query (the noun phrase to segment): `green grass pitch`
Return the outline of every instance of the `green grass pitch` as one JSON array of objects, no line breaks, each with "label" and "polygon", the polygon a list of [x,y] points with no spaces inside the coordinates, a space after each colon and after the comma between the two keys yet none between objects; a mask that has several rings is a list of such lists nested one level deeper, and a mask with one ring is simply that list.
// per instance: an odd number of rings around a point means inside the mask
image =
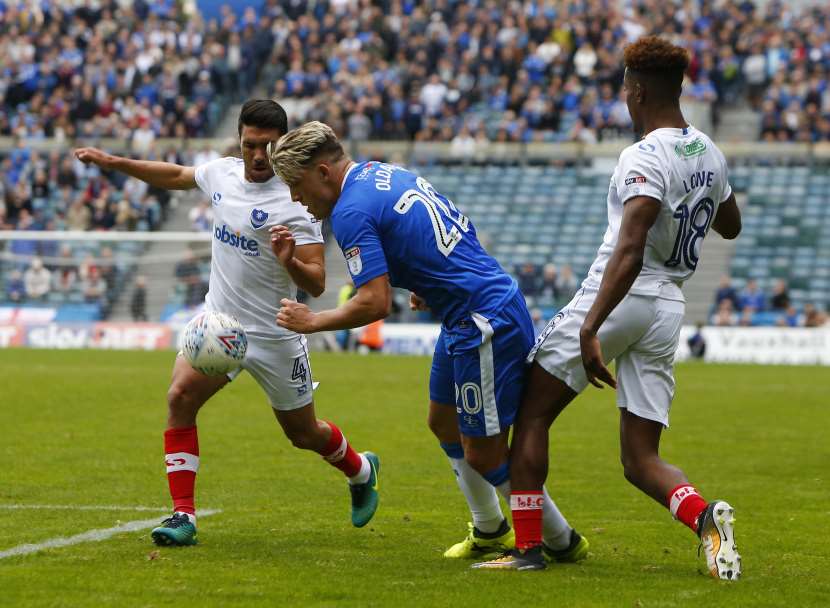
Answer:
[{"label": "green grass pitch", "polygon": [[[727,498],[736,508],[738,543],[744,559],[744,578],[735,585],[701,575],[704,559],[696,557],[696,537],[624,481],[618,459],[616,410],[611,390],[590,389],[564,413],[552,431],[550,490],[569,520],[591,540],[591,558],[579,565],[557,565],[542,573],[472,572],[467,563],[442,559],[442,550],[465,535],[468,516],[445,457],[425,426],[429,359],[316,354],[313,358],[318,415],[337,422],[357,449],[377,451],[382,461],[380,509],[364,530],[350,527],[346,482],[314,454],[293,449],[282,435],[258,387],[246,374],[208,403],[199,417],[201,468],[197,484],[198,506],[223,511],[200,520],[198,547],[156,550],[146,530],[122,533],[100,542],[89,542],[0,560],[0,605],[5,606],[610,606],[827,606],[830,602],[830,501],[830,406],[827,368],[683,365],[677,369],[678,391],[672,414],[672,428],[664,434],[663,456],[682,467],[707,498]],[[3,390],[0,399],[0,551],[156,516],[145,511],[9,509],[9,505],[168,506],[161,437],[172,353],[0,351]]]}]

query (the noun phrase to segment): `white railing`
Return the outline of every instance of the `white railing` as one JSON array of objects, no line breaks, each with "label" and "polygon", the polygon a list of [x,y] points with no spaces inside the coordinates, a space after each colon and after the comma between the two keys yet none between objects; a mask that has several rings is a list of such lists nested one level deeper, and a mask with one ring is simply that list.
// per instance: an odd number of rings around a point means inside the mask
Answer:
[{"label": "white railing", "polygon": [[[541,160],[588,160],[598,158],[616,158],[623,149],[632,143],[633,138],[590,144],[576,142],[544,143],[489,142],[478,145],[473,158],[461,157],[452,149],[452,144],[447,142],[380,141],[344,141],[350,152],[355,157],[392,159],[401,162],[422,159],[432,162],[453,161],[457,162],[484,161],[496,162],[512,161],[519,162]],[[729,159],[797,160],[801,159],[806,162],[830,160],[830,142],[808,143],[775,143],[748,141],[744,142],[718,142],[719,147]],[[65,150],[80,146],[92,145],[116,153],[130,152],[129,141],[107,137],[87,140],[69,141],[50,139],[23,140],[27,148],[40,151]],[[239,145],[235,138],[190,139],[160,138],[155,141],[154,149],[161,152],[172,146],[182,152],[203,150],[206,144],[213,149],[223,151]],[[0,137],[0,152],[8,152],[17,146],[16,141],[9,137]]]},{"label": "white railing", "polygon": [[0,241],[77,241],[114,242],[206,242],[211,240],[212,232],[197,232],[165,231],[155,232],[139,231],[135,232],[121,231],[32,231],[22,230],[18,231],[0,230]]}]

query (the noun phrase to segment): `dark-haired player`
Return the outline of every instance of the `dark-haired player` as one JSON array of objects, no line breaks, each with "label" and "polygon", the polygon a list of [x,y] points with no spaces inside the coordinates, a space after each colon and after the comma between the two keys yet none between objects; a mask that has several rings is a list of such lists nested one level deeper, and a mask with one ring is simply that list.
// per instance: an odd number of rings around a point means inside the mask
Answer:
[{"label": "dark-haired player", "polygon": [[[377,507],[377,457],[371,453],[356,453],[336,425],[316,419],[312,397],[312,381],[305,337],[277,326],[275,320],[281,298],[296,298],[297,285],[314,296],[323,293],[325,281],[324,246],[318,225],[303,207],[291,201],[289,188],[275,175],[267,157],[267,146],[287,132],[287,118],[283,107],[271,100],[248,100],[241,109],[238,126],[242,158],[225,157],[194,167],[113,156],[93,148],[79,148],[75,153],[79,160],[122,172],[160,188],[180,190],[199,188],[211,199],[214,218],[210,280],[205,308],[231,314],[241,320],[249,339],[244,367],[264,390],[282,429],[295,447],[315,451],[348,477],[352,496],[352,523],[359,528],[369,522]],[[168,394],[168,422],[164,438],[167,472],[174,513],[152,532],[153,541],[161,545],[193,545],[196,541],[194,489],[199,460],[196,416],[203,404],[240,372],[220,377],[208,377],[192,369],[182,357],[177,357]]]},{"label": "dark-haired player", "polygon": [[[601,381],[617,389],[617,402],[620,412],[621,457],[625,478],[666,508],[701,538],[712,576],[734,580],[740,576],[741,566],[733,535],[733,508],[724,501],[706,502],[678,468],[660,459],[658,451],[662,429],[668,426],[668,414],[674,391],[673,362],[685,310],[681,285],[693,275],[701,254],[701,247],[710,227],[729,240],[738,236],[741,227],[740,214],[728,182],[725,158],[708,136],[686,123],[678,104],[688,59],[685,51],[657,37],[645,37],[625,49],[625,92],[635,130],[643,139],[623,151],[611,181],[607,202],[609,225],[597,257],[580,291],[543,331],[527,360],[533,361],[528,386],[518,415],[511,451],[512,497],[516,549],[493,561],[481,563],[477,567],[516,569],[542,569],[548,552],[541,535],[541,510],[537,507],[548,468],[548,429],[558,415],[590,383],[602,388]],[[616,359],[617,382],[605,365]]]}]

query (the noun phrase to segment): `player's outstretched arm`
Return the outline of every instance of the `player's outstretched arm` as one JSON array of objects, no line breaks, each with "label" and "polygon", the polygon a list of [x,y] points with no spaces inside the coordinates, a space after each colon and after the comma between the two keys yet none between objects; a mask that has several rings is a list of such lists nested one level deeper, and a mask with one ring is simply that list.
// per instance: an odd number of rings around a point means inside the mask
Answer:
[{"label": "player's outstretched arm", "polygon": [[742,226],[741,215],[733,192],[728,199],[720,204],[715,218],[712,224],[712,228],[725,239],[734,239],[740,234]]},{"label": "player's outstretched arm", "polygon": [[102,168],[121,172],[141,180],[155,187],[171,190],[189,190],[197,187],[195,176],[195,167],[188,167],[171,163],[155,161],[136,160],[109,154],[93,147],[85,147],[74,150],[75,156],[84,163],[93,163]]},{"label": "player's outstretched arm", "polygon": [[617,244],[604,272],[600,288],[594,303],[588,313],[580,331],[580,339],[583,362],[588,380],[597,387],[602,388],[601,381],[616,389],[616,381],[605,365],[597,335],[600,327],[607,317],[626,295],[642,269],[648,232],[657,219],[661,208],[661,201],[645,196],[636,196],[625,203]]},{"label": "player's outstretched arm", "polygon": [[286,299],[281,300],[282,307],[277,316],[277,325],[293,331],[305,334],[333,330],[350,329],[363,326],[386,317],[391,312],[392,293],[387,274],[383,274],[360,286],[355,295],[342,305],[334,309],[314,313],[305,305]]}]

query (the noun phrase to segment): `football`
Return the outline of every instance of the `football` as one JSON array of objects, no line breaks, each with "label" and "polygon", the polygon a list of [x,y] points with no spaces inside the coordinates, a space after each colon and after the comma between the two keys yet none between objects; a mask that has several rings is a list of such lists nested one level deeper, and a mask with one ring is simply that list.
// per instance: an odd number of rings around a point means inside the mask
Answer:
[{"label": "football", "polygon": [[230,315],[213,311],[205,311],[191,319],[183,330],[181,341],[181,350],[185,358],[194,369],[207,376],[218,376],[229,373],[239,368],[245,357],[247,346],[247,338],[245,330],[238,320]]}]

